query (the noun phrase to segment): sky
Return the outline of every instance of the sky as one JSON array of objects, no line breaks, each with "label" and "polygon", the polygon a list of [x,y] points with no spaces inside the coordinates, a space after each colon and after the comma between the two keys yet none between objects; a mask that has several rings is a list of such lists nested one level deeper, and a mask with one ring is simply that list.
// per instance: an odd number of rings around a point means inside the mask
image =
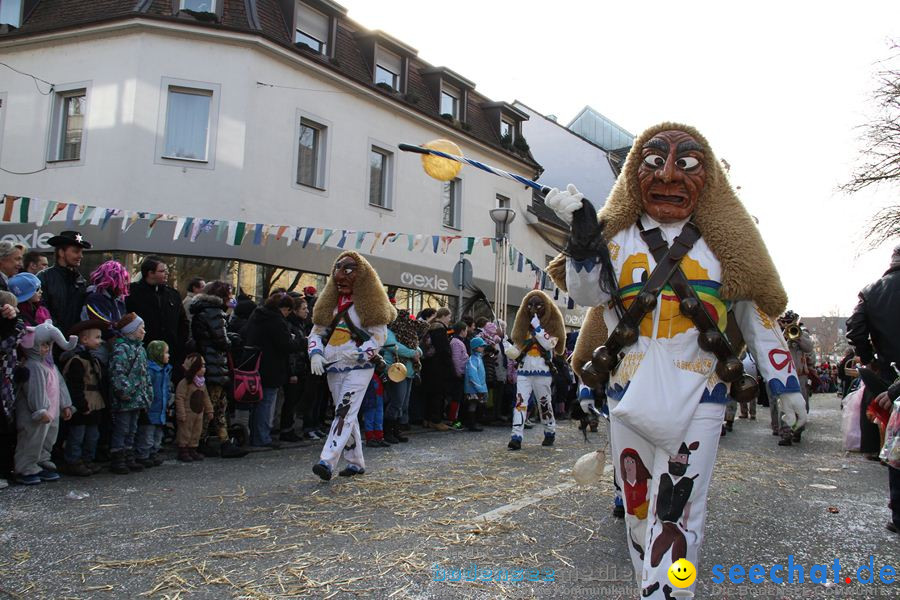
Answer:
[{"label": "sky", "polygon": [[898,202],[899,187],[870,190],[850,197],[836,189],[848,179],[858,159],[860,127],[876,112],[870,99],[875,73],[891,55],[890,39],[900,41],[900,1],[831,2],[781,1],[734,2],[642,0],[638,2],[467,0],[439,3],[410,0],[337,0],[348,9],[348,16],[365,27],[383,30],[418,50],[419,57],[435,66],[446,66],[476,83],[476,90],[493,100],[520,101],[545,114],[555,114],[564,126],[587,104],[634,134],[666,119],[695,125],[707,138],[716,154],[731,163],[731,178],[748,210],[759,219],[761,231],[791,299],[788,306],[803,316],[850,315],[859,290],[885,272],[895,240],[870,251],[865,238],[866,221],[878,208]]}]

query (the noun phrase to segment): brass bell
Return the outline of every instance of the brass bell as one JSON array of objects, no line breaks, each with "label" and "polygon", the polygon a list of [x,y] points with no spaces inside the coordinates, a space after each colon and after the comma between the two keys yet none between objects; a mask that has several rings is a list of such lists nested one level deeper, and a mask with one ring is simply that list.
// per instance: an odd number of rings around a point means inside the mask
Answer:
[{"label": "brass bell", "polygon": [[698,338],[698,344],[700,348],[708,352],[715,352],[722,342],[722,336],[720,332],[716,330],[701,331]]},{"label": "brass bell", "polygon": [[610,352],[607,346],[603,345],[595,349],[592,357],[592,361],[585,366],[586,369],[589,364],[592,371],[598,375],[607,374],[612,370],[615,364],[615,355]]},{"label": "brass bell", "polygon": [[723,382],[730,383],[738,379],[743,372],[743,367],[742,362],[733,356],[731,356],[723,360],[718,360],[715,370],[717,375]]},{"label": "brass bell", "polygon": [[587,386],[593,389],[598,388],[603,382],[601,377],[595,370],[591,361],[589,361],[583,365],[581,373],[581,381]]},{"label": "brass bell", "polygon": [[656,307],[657,301],[657,296],[649,291],[643,291],[637,296],[636,301],[641,310],[645,312],[651,311]]},{"label": "brass bell", "polygon": [[730,396],[734,399],[740,402],[749,401],[756,398],[758,393],[758,384],[756,379],[746,374],[744,374],[730,385]]},{"label": "brass bell", "polygon": [[680,311],[689,317],[695,315],[700,308],[700,303],[698,299],[693,297],[683,298],[680,302]]},{"label": "brass bell", "polygon": [[628,324],[621,320],[614,330],[614,335],[617,336],[623,347],[629,346],[637,342],[639,335],[639,333],[637,328]]}]

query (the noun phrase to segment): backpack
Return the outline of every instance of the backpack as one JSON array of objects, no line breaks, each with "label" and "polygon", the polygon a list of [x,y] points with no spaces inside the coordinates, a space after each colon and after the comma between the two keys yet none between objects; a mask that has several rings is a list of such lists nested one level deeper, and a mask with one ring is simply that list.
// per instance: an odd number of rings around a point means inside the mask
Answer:
[{"label": "backpack", "polygon": [[[233,367],[233,398],[236,403],[245,404],[255,404],[260,402],[263,396],[261,377],[259,372],[259,368],[261,360],[261,352],[248,346],[245,350],[241,364]],[[253,361],[253,354],[255,354],[255,363],[252,369],[247,368]]]}]

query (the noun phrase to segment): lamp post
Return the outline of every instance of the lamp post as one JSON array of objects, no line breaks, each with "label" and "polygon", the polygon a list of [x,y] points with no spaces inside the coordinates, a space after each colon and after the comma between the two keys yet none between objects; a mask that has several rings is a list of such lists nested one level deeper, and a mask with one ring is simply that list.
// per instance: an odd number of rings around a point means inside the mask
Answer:
[{"label": "lamp post", "polygon": [[508,261],[508,230],[517,213],[512,208],[496,208],[489,211],[490,215],[496,226],[495,231],[495,238],[497,242],[497,253],[495,259],[494,313],[497,319],[506,322]]}]

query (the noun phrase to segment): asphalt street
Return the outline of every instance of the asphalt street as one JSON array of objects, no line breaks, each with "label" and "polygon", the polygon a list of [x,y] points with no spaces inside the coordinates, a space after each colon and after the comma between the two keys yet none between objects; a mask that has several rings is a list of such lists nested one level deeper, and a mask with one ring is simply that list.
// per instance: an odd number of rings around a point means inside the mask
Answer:
[{"label": "asphalt street", "polygon": [[[31,488],[16,485],[0,491],[0,597],[30,598],[425,598],[636,598],[622,521],[613,519],[611,474],[594,487],[574,486],[571,469],[577,457],[606,443],[604,429],[584,442],[573,421],[560,421],[555,448],[540,447],[541,429],[528,430],[522,452],[507,451],[508,429],[488,428],[483,432],[414,432],[409,443],[385,449],[366,449],[367,473],[358,477],[321,482],[310,470],[320,452],[317,445],[254,453],[242,459],[183,464],[172,460],[148,472],[123,476],[104,473],[84,480],[72,477]],[[768,409],[761,409],[759,421],[738,420],[734,432],[722,439],[709,498],[706,537],[698,570],[696,598],[899,598],[897,585],[879,584],[878,571],[887,564],[900,572],[900,537],[884,529],[889,517],[886,467],[841,450],[839,401],[832,395],[814,396],[809,428],[800,446],[778,447],[768,428]],[[731,566],[787,565],[789,555],[807,571],[804,584],[732,583],[726,578]],[[467,575],[488,570],[522,571],[523,582],[465,581]],[[871,558],[876,571],[874,584],[856,582],[857,570]],[[813,564],[827,565],[828,584],[808,581]],[[721,585],[713,582],[714,565],[721,565],[726,577]],[[841,583],[833,583],[835,559],[841,562]]]}]

